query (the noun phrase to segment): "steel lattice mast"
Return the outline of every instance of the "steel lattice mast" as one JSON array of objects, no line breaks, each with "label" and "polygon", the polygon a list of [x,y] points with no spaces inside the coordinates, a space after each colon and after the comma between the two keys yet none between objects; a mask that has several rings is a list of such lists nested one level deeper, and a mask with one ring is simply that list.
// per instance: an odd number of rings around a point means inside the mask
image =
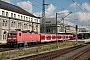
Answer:
[{"label": "steel lattice mast", "polygon": [[42,32],[45,33],[46,33],[46,25],[45,22],[46,24],[45,17],[45,5],[49,5],[50,4],[45,4],[45,0],[43,0],[42,7],[42,25],[41,29],[42,27]]}]

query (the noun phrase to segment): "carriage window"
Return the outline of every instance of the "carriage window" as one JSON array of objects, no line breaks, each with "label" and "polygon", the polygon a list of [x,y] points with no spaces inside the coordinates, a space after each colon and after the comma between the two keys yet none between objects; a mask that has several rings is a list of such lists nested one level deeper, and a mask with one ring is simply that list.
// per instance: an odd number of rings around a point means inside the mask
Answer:
[{"label": "carriage window", "polygon": [[58,36],[58,38],[61,38],[61,36]]},{"label": "carriage window", "polygon": [[48,38],[51,38],[51,36],[48,36]]},{"label": "carriage window", "polygon": [[57,38],[54,36],[52,36],[52,38]]},{"label": "carriage window", "polygon": [[51,38],[51,36],[47,36],[47,38]]},{"label": "carriage window", "polygon": [[46,38],[44,37],[46,36],[42,36],[42,39]]}]

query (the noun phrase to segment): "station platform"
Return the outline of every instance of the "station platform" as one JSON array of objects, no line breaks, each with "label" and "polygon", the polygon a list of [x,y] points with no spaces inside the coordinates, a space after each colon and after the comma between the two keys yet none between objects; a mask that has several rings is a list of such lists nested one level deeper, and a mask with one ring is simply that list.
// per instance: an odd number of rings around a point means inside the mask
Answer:
[{"label": "station platform", "polygon": [[68,41],[81,41],[85,43],[90,42],[90,38],[88,39],[83,39],[71,40]]}]

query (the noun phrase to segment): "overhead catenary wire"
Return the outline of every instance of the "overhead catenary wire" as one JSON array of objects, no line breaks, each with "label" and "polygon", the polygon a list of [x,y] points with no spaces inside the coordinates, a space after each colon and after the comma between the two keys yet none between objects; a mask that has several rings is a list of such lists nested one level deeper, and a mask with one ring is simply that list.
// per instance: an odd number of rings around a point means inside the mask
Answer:
[{"label": "overhead catenary wire", "polygon": [[[85,7],[83,7],[83,8],[85,12],[87,17],[90,18],[90,16],[86,13],[89,13]],[[78,0],[77,1],[82,5],[80,1]],[[89,19],[88,22],[89,24]],[[88,25],[88,24],[87,23],[87,25]]]},{"label": "overhead catenary wire", "polygon": [[[85,12],[86,15],[89,19],[90,16],[86,14],[87,12],[87,11],[84,7],[84,11],[74,0],[72,0],[81,10],[81,11]],[[79,4],[81,4],[82,5],[79,0],[78,0]]]},{"label": "overhead catenary wire", "polygon": [[[85,7],[83,7],[83,10],[82,7],[79,6],[78,4],[76,4],[74,0],[72,0],[74,3],[81,9],[82,12],[84,12],[88,18],[88,19],[90,18],[90,16],[88,15],[89,12],[85,9]],[[77,0],[80,5],[82,5],[81,2],[79,0]],[[88,20],[89,21],[89,20]],[[89,22],[88,23],[89,23]]]},{"label": "overhead catenary wire", "polygon": [[[83,7],[84,10],[87,14],[88,10],[87,12],[86,8]],[[80,1],[78,0],[76,1],[78,1],[80,5],[82,5]],[[87,16],[90,18],[90,16],[88,14]]]}]

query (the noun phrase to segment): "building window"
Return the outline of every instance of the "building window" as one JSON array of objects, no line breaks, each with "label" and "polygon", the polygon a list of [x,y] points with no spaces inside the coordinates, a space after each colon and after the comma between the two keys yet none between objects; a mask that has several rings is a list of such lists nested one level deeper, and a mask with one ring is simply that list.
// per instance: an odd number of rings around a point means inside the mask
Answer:
[{"label": "building window", "polygon": [[38,33],[38,25],[36,25],[36,30]]},{"label": "building window", "polygon": [[25,17],[24,15],[24,19],[25,21]]},{"label": "building window", "polygon": [[16,14],[14,14],[14,18],[16,18]]},{"label": "building window", "polygon": [[24,28],[27,28],[27,24],[24,24]]},{"label": "building window", "polygon": [[20,19],[20,15],[18,15],[19,20]]},{"label": "building window", "polygon": [[5,16],[5,12],[3,10],[2,12],[2,16]]},{"label": "building window", "polygon": [[2,20],[2,26],[7,26],[7,21],[6,20]]},{"label": "building window", "polygon": [[13,18],[13,13],[11,13],[11,17]]},{"label": "building window", "polygon": [[3,34],[3,40],[6,40],[6,34],[7,36],[6,32],[6,30]]},{"label": "building window", "polygon": [[31,17],[31,23],[33,19]]},{"label": "building window", "polygon": [[15,27],[14,28],[16,27],[16,23],[17,22],[13,21],[12,20],[11,27]]},{"label": "building window", "polygon": [[34,19],[34,22],[36,22],[36,19]]},{"label": "building window", "polygon": [[30,24],[29,27],[30,30],[32,28]]},{"label": "building window", "polygon": [[30,21],[30,16],[29,18],[29,23]]},{"label": "building window", "polygon": [[6,17],[8,17],[8,12],[6,12]]},{"label": "building window", "polygon": [[60,32],[64,32],[64,28],[62,27],[61,26]]},{"label": "building window", "polygon": [[21,28],[22,26],[21,22],[18,23],[18,28]]},{"label": "building window", "polygon": [[5,26],[5,21],[3,20],[2,26]]},{"label": "building window", "polygon": [[13,25],[14,29],[16,26],[16,22],[14,20]]},{"label": "building window", "polygon": [[47,33],[50,33],[50,29],[47,29]]},{"label": "building window", "polygon": [[5,26],[7,26],[7,21],[5,21]]},{"label": "building window", "polygon": [[36,22],[38,23],[38,18]]},{"label": "building window", "polygon": [[22,16],[21,15],[21,20],[23,20]]},{"label": "building window", "polygon": [[28,18],[26,16],[26,21],[28,21]]},{"label": "building window", "polygon": [[11,23],[11,27],[13,27],[13,20]]}]

